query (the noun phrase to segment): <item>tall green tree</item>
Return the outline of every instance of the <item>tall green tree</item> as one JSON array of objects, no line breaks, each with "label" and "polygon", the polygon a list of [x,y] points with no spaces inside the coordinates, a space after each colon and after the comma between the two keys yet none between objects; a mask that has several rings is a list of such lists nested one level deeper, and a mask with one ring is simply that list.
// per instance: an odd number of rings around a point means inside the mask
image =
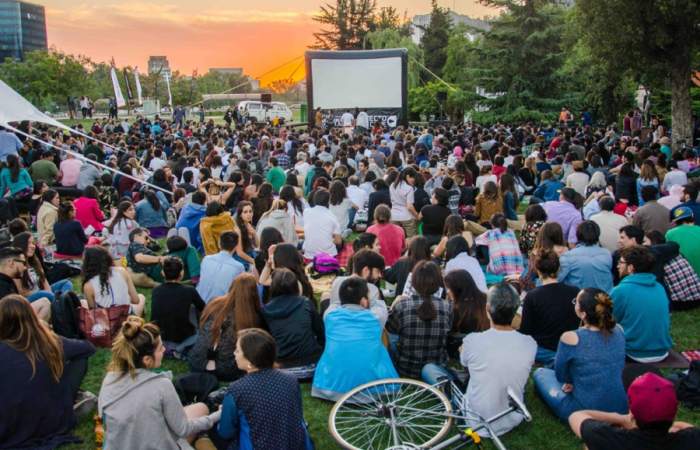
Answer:
[{"label": "tall green tree", "polygon": [[331,50],[362,49],[366,44],[366,34],[373,30],[375,26],[376,0],[336,0],[335,4],[327,4],[321,6],[319,14],[312,18],[324,28],[314,34],[316,41],[312,48]]},{"label": "tall green tree", "polygon": [[652,78],[661,77],[667,80],[671,89],[672,139],[674,148],[678,149],[682,141],[690,143],[692,139],[692,115],[690,87],[691,57],[700,46],[700,6],[697,1],[685,0],[578,0],[576,6],[584,31],[584,38],[592,53],[599,58],[613,62],[619,67],[632,68],[637,74]]},{"label": "tall green tree", "polygon": [[500,7],[503,13],[492,22],[492,28],[484,34],[476,51],[475,75],[478,86],[487,92],[499,94],[493,98],[483,98],[482,103],[490,107],[490,115],[513,121],[528,120],[542,120],[548,116],[553,116],[562,105],[559,89],[560,80],[557,74],[564,61],[563,36],[565,25],[565,13],[563,8],[545,0],[482,0],[483,4]]},{"label": "tall green tree", "polygon": [[[451,27],[451,21],[448,10],[439,6],[436,0],[431,0],[432,5],[430,22],[428,26],[422,27],[423,33],[421,40],[421,47],[425,56],[425,66],[437,76],[441,76],[446,60],[446,49],[449,39]],[[433,76],[429,74],[424,74],[424,80],[429,81]]]}]

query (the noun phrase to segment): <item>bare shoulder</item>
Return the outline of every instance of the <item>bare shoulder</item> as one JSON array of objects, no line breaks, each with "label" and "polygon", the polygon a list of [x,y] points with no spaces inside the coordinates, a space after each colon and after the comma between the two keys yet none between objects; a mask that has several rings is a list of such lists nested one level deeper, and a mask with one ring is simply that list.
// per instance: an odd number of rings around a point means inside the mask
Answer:
[{"label": "bare shoulder", "polygon": [[564,333],[563,333],[560,339],[563,343],[573,346],[577,345],[579,341],[578,335],[573,331],[568,331]]}]

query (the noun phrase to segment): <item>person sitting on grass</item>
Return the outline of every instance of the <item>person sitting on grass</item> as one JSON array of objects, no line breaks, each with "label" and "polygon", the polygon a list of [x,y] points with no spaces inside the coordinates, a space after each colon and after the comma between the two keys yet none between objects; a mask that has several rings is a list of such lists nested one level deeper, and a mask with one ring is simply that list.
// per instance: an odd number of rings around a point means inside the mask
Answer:
[{"label": "person sitting on grass", "polygon": [[77,259],[81,258],[86,245],[88,243],[88,239],[80,223],[75,218],[75,209],[71,203],[67,202],[63,202],[58,206],[57,221],[54,225],[54,233],[56,245],[56,250],[55,255],[57,258],[70,259]]},{"label": "person sitting on grass", "polygon": [[165,258],[162,265],[165,282],[152,290],[151,320],[160,328],[162,337],[166,350],[175,352],[177,356],[184,354],[194,343],[196,336],[196,326],[199,314],[203,311],[205,304],[194,287],[181,284],[184,277],[184,265],[178,257],[169,256]]},{"label": "person sitting on grass", "polygon": [[126,304],[130,304],[130,314],[142,316],[144,311],[145,303],[145,296],[137,292],[129,272],[122,267],[116,266],[108,250],[100,246],[86,248],[82,264],[82,288],[85,299],[84,306],[90,309],[99,308],[108,308],[112,306]]},{"label": "person sitting on grass", "polygon": [[80,393],[79,388],[87,372],[89,358],[96,350],[87,340],[67,339],[54,334],[49,327],[40,321],[28,301],[19,295],[13,294],[0,298],[0,376],[0,396],[5,407],[0,409],[0,449],[53,449],[67,443],[80,442],[70,434],[77,422],[76,415],[90,411],[95,405],[95,396],[90,393]]},{"label": "person sitting on grass", "polygon": [[554,369],[540,368],[534,372],[533,377],[536,390],[547,405],[562,421],[566,421],[572,412],[585,409],[598,409],[612,412],[623,413],[627,411],[627,403],[622,382],[622,372],[625,364],[624,349],[624,335],[622,329],[616,324],[612,314],[613,304],[607,293],[595,288],[582,289],[575,299],[576,315],[581,319],[583,326],[574,331],[566,331],[561,336],[554,363]]},{"label": "person sitting on grass", "polygon": [[273,337],[264,330],[255,328],[239,331],[234,356],[238,368],[246,372],[246,376],[228,386],[221,410],[221,420],[217,428],[210,433],[218,449],[253,449],[268,450],[279,449],[312,450],[313,446],[307,432],[303,415],[302,397],[299,385],[293,377],[273,368],[277,355],[277,346]]},{"label": "person sitting on grass", "polygon": [[145,228],[135,228],[129,235],[130,244],[126,256],[128,267],[131,273],[136,286],[144,288],[153,288],[163,281],[161,265],[165,257],[156,255],[147,245],[151,242],[148,232]]},{"label": "person sitting on grass", "polygon": [[191,281],[194,285],[199,281],[200,275],[201,265],[198,253],[194,247],[188,245],[186,239],[180,236],[170,236],[166,242],[166,247],[168,251],[167,256],[176,257],[180,259],[183,264],[184,273],[182,281]]},{"label": "person sitting on grass", "polygon": [[[14,247],[5,247],[0,249],[0,299],[11,294],[19,294],[18,285],[25,276],[29,266],[26,257],[21,249]],[[39,319],[48,322],[51,315],[51,302],[48,298],[44,297],[31,302],[31,306]]]},{"label": "person sitting on grass", "polygon": [[633,381],[626,392],[629,402],[629,414],[591,410],[578,411],[570,415],[568,422],[573,431],[583,442],[588,450],[605,450],[609,449],[626,450],[649,449],[678,450],[697,449],[700,443],[700,429],[686,422],[674,421],[679,406],[673,383],[653,373],[645,373]]},{"label": "person sitting on grass", "polygon": [[389,355],[381,340],[383,325],[370,308],[368,282],[360,277],[346,277],[339,286],[340,306],[325,314],[324,322],[326,335],[326,345],[314,375],[311,396],[336,401],[346,392],[365,383],[381,379],[398,377]]},{"label": "person sitting on grass", "polygon": [[239,243],[239,234],[233,231],[228,231],[220,234],[218,246],[220,250],[219,252],[205,257],[202,261],[200,269],[200,278],[197,287],[197,291],[206,304],[213,299],[224,295],[228,292],[231,285],[236,278],[245,271],[244,266],[232,257]]},{"label": "person sitting on grass", "polygon": [[154,372],[160,367],[165,350],[158,327],[154,324],[145,322],[141,317],[129,316],[122,326],[112,346],[112,357],[98,397],[98,415],[103,419],[104,433],[104,448],[121,449],[135,449],[156,448],[166,450],[175,450],[191,448],[190,444],[199,433],[209,429],[217,423],[221,415],[219,411],[210,414],[207,406],[201,402],[183,407],[168,373]]}]

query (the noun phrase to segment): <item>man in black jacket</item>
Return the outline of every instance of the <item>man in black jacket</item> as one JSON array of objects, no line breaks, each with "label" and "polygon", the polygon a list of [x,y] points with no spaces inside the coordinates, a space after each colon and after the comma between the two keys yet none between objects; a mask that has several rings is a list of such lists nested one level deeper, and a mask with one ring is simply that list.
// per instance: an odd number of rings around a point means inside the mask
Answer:
[{"label": "man in black jacket", "polygon": [[[20,249],[13,247],[0,248],[0,299],[7,295],[19,293],[13,280],[20,279],[28,267],[26,257]],[[45,298],[41,298],[36,300],[31,304],[37,315],[41,319],[48,322],[50,318],[51,304],[49,300]]]}]

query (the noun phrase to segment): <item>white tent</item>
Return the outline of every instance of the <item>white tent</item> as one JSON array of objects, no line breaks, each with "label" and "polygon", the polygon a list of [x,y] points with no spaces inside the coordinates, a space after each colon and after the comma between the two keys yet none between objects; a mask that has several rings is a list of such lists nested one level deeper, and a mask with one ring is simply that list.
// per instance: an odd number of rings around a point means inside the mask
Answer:
[{"label": "white tent", "polygon": [[[110,171],[117,173],[158,190],[171,194],[171,192],[160,187],[134,177],[131,175],[114,169],[98,162],[88,160],[83,154],[66,149],[59,148],[32,135],[26,133],[11,126],[11,122],[31,121],[38,122],[58,127],[83,136],[101,143],[102,142],[75,130],[41,112],[29,102],[0,79],[0,124],[13,131],[26,137],[43,144],[71,154],[77,158],[89,163]],[[122,150],[114,148],[118,151]]]},{"label": "white tent", "polygon": [[11,122],[20,122],[26,120],[40,122],[58,127],[64,129],[73,131],[71,128],[52,118],[41,112],[4,82],[0,79],[0,125],[5,125]]}]

